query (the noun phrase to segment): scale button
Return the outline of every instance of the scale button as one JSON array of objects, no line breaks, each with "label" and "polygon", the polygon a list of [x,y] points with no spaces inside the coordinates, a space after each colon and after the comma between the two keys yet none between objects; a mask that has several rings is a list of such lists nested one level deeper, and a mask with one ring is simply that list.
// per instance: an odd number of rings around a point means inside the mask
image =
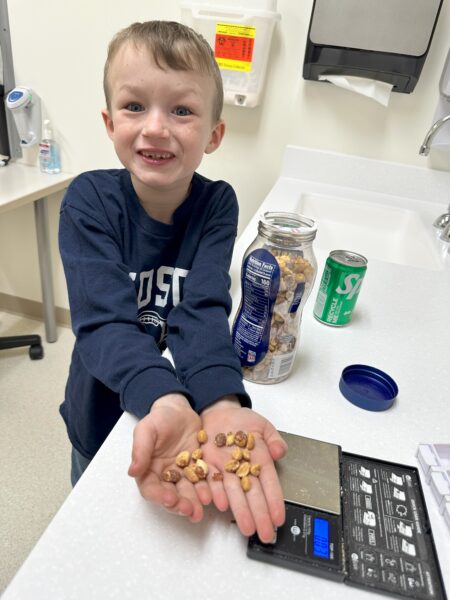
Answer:
[{"label": "scale button", "polygon": [[402,541],[401,548],[403,552],[411,556],[416,556],[416,550],[415,545],[409,542],[408,542],[404,539],[402,539]]},{"label": "scale button", "polygon": [[297,525],[293,525],[290,530],[294,537],[300,535],[301,531],[300,527]]},{"label": "scale button", "polygon": [[372,563],[376,561],[376,556],[374,552],[370,551],[365,551],[363,557],[364,560],[369,563]]},{"label": "scale button", "polygon": [[390,572],[388,572],[386,576],[386,580],[390,583],[394,585],[397,585],[398,581],[398,577],[396,573]]},{"label": "scale button", "polygon": [[389,567],[396,568],[397,566],[397,562],[395,558],[393,557],[384,557],[384,565],[388,566]]}]

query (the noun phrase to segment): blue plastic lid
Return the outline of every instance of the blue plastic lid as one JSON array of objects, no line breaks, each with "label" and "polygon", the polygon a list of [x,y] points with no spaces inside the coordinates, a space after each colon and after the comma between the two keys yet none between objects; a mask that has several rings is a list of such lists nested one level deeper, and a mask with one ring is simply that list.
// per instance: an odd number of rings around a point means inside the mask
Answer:
[{"label": "blue plastic lid", "polygon": [[398,387],[395,381],[386,373],[376,368],[365,365],[356,364],[348,366],[343,370],[339,385],[341,391],[345,398],[355,405],[366,410],[375,411],[382,411],[391,407],[398,393]]}]

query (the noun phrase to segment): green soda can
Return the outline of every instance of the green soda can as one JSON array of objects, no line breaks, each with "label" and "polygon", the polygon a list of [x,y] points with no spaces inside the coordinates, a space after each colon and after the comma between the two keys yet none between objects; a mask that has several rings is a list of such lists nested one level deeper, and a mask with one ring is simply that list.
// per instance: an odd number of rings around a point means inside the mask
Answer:
[{"label": "green soda can", "polygon": [[326,262],[314,308],[313,313],[316,319],[325,324],[338,327],[345,325],[349,322],[358,297],[361,286],[367,267],[367,259],[361,255],[347,250],[333,250],[330,254]]}]

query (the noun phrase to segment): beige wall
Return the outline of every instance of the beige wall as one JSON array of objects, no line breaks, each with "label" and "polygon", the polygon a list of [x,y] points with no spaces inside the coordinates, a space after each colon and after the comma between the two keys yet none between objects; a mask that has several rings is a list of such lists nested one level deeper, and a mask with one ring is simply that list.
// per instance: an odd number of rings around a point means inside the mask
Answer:
[{"label": "beige wall", "polygon": [[[279,173],[284,147],[289,143],[413,165],[450,170],[450,154],[435,152],[427,159],[418,156],[418,148],[432,120],[438,96],[438,81],[450,41],[450,10],[448,1],[444,3],[431,48],[420,81],[412,95],[393,94],[388,109],[373,101],[321,83],[305,82],[301,76],[303,56],[312,1],[278,0],[278,9],[283,18],[276,28],[271,49],[266,86],[261,105],[253,109],[225,106],[224,115],[228,129],[222,147],[214,154],[205,158],[201,171],[208,177],[227,179],[237,190],[241,209],[241,228],[246,224],[274,183]],[[117,30],[136,20],[161,19],[180,20],[180,1],[135,0],[131,3],[92,0],[9,0],[9,11],[16,80],[16,84],[33,87],[41,96],[45,118],[50,117],[62,149],[63,170],[74,172],[119,165],[104,130],[99,114],[104,102],[102,94],[102,70],[108,41]],[[0,293],[41,300],[32,206],[0,216]],[[63,308],[68,306],[64,280],[56,243],[60,197],[55,197],[49,202],[56,303]],[[37,158],[35,150],[29,149],[25,161],[35,163]]]}]

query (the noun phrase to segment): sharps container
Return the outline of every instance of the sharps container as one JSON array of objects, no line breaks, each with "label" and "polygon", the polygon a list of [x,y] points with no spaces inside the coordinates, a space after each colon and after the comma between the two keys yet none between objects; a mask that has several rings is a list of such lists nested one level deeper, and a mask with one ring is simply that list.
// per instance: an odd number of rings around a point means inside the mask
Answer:
[{"label": "sharps container", "polygon": [[282,16],[276,11],[277,0],[187,0],[181,2],[182,22],[204,36],[212,48],[222,75],[225,103],[245,107],[253,107],[259,104],[265,79],[272,36],[275,24]]}]

